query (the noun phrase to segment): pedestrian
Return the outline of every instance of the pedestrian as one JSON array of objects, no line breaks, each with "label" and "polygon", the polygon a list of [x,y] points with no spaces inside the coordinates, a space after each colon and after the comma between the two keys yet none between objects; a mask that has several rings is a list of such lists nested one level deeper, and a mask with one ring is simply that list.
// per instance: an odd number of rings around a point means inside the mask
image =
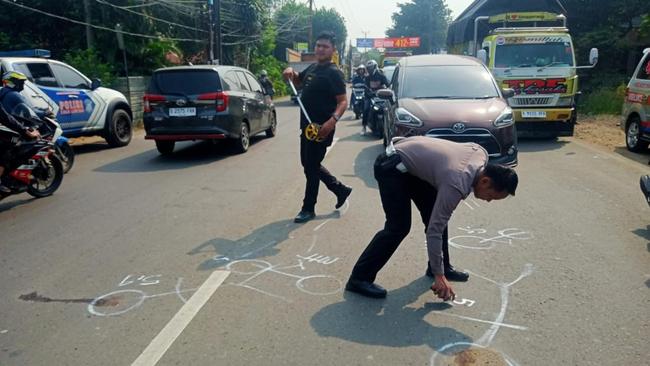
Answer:
[{"label": "pedestrian", "polygon": [[272,100],[274,96],[275,92],[273,85],[271,81],[268,76],[268,72],[265,70],[261,70],[260,74],[259,81],[262,86],[264,90],[264,94],[270,98]]},{"label": "pedestrian", "polygon": [[324,183],[328,189],[336,195],[337,199],[336,208],[340,208],[344,204],[353,189],[343,184],[335,177],[321,164],[325,156],[328,147],[332,144],[335,132],[335,126],[347,108],[346,87],[343,74],[331,60],[336,49],[336,38],[332,32],[323,32],[316,38],[315,51],[317,61],[299,74],[290,67],[283,72],[283,76],[297,85],[302,85],[301,100],[313,123],[320,125],[317,140],[309,140],[305,132],[309,123],[306,116],[301,110],[300,123],[301,132],[300,143],[301,161],[306,179],[306,186],[302,209],[294,219],[295,223],[303,223],[315,218],[315,212],[320,180]]},{"label": "pedestrian", "polygon": [[386,290],[375,283],[376,275],[387,262],[411,229],[411,200],[416,204],[426,229],[428,260],[427,276],[436,278],[431,288],[437,296],[446,301],[454,298],[455,294],[448,281],[466,281],[469,277],[468,273],[455,270],[450,262],[448,247],[448,222],[458,204],[473,191],[476,198],[488,201],[503,199],[514,194],[518,184],[518,177],[515,171],[508,167],[488,163],[488,154],[480,145],[473,143],[459,143],[422,136],[399,139],[375,160],[374,174],[378,183],[382,205],[386,216],[384,228],[375,235],[356,263],[345,289],[368,297],[381,298],[386,296]]}]

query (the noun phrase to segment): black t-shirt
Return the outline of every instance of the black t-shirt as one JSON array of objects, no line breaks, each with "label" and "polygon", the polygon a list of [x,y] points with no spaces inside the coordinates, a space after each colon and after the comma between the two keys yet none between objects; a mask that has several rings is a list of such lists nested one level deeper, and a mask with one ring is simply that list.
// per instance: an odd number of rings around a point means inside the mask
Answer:
[{"label": "black t-shirt", "polygon": [[[336,96],[346,94],[346,88],[343,74],[334,63],[330,63],[325,65],[313,64],[299,74],[299,78],[302,84],[302,90],[301,99],[305,108],[313,123],[322,124],[328,120],[336,110],[337,103]],[[301,130],[307,126],[308,121],[301,111]]]}]

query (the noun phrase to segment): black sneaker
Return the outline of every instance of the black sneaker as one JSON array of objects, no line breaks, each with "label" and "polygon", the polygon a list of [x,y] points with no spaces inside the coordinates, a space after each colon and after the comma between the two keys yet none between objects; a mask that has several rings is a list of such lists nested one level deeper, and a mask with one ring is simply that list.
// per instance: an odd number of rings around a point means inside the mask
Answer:
[{"label": "black sneaker", "polygon": [[352,188],[348,186],[342,185],[341,189],[340,190],[337,194],[337,202],[335,206],[336,210],[342,207],[351,193],[352,192]]},{"label": "black sneaker", "polygon": [[346,283],[346,291],[353,292],[367,297],[376,298],[385,298],[388,292],[382,287],[378,285],[371,282],[351,279]]},{"label": "black sneaker", "polygon": [[311,211],[301,210],[298,214],[294,219],[295,224],[296,223],[304,223],[309,221],[315,218],[315,212]]},{"label": "black sneaker", "polygon": [[[452,267],[445,269],[445,278],[449,281],[461,282],[465,282],[468,281],[469,277],[469,273],[463,271],[459,271],[455,269]],[[429,267],[424,274],[428,277],[433,278],[435,277]]]}]

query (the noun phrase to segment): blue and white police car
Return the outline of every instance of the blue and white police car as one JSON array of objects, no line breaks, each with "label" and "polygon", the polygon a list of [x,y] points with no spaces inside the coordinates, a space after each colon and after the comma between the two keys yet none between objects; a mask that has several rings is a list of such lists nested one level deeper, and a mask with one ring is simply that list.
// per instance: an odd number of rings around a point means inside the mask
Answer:
[{"label": "blue and white police car", "polygon": [[132,137],[132,111],[126,97],[121,93],[112,89],[101,87],[101,82],[97,79],[91,80],[72,67],[62,62],[49,59],[51,53],[46,50],[28,50],[22,51],[0,52],[0,76],[7,71],[16,71],[24,74],[29,78],[22,93],[30,104],[37,109],[51,109],[56,115],[66,137],[93,136],[101,136],[106,139],[109,145],[115,147],[128,145]]}]

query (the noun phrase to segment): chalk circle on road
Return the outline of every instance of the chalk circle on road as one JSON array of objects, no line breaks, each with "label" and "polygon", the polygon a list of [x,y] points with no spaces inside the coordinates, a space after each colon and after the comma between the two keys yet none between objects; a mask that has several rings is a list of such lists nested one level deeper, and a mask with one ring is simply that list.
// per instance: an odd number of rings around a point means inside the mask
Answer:
[{"label": "chalk circle on road", "polygon": [[[323,296],[332,295],[340,292],[342,288],[342,282],[336,278],[326,275],[314,275],[301,278],[295,283],[298,289],[310,295]],[[313,290],[316,288],[321,290]]]},{"label": "chalk circle on road", "polygon": [[88,312],[97,316],[117,316],[125,313],[142,305],[146,298],[146,293],[140,290],[130,289],[124,289],[111,292],[96,298],[88,305]]},{"label": "chalk circle on road", "polygon": [[506,229],[498,231],[499,236],[489,237],[483,237],[475,235],[460,235],[449,238],[449,245],[459,249],[487,250],[492,249],[497,245],[512,245],[513,241],[520,240],[529,240],[534,237],[531,233],[521,230],[512,228],[514,229]]},{"label": "chalk circle on road", "polygon": [[456,342],[445,345],[436,351],[431,358],[430,366],[464,365],[469,363],[479,365],[510,366],[514,366],[517,364],[508,358],[506,355],[499,351],[479,344],[468,342]]},{"label": "chalk circle on road", "polygon": [[245,275],[254,275],[265,271],[272,270],[272,265],[266,261],[251,259],[246,259],[242,260],[238,260],[230,262],[226,267],[232,274]]}]

